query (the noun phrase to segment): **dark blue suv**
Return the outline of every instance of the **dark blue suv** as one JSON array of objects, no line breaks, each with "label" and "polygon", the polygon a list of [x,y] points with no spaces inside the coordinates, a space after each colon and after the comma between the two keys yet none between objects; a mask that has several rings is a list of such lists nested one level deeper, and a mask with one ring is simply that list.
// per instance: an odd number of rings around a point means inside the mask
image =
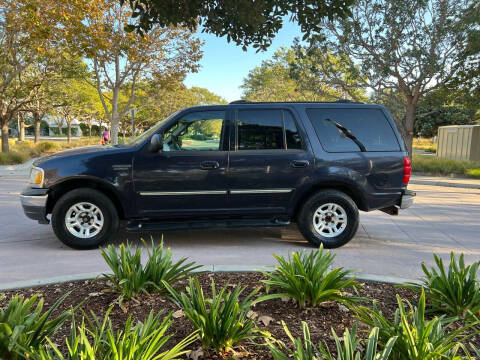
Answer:
[{"label": "dark blue suv", "polygon": [[81,249],[97,247],[116,235],[120,220],[126,220],[128,230],[155,230],[179,228],[250,226],[283,226],[295,221],[306,239],[314,245],[332,248],[344,245],[355,235],[359,224],[358,210],[367,211],[379,209],[393,215],[398,214],[398,209],[411,206],[415,194],[407,189],[411,168],[402,137],[388,111],[382,106],[348,102],[322,103],[254,103],[239,101],[228,105],[193,107],[174,113],[128,143],[115,146],[94,146],[61,152],[37,160],[32,169],[30,183],[20,196],[26,216],[44,223],[51,222],[57,237],[69,246]]}]

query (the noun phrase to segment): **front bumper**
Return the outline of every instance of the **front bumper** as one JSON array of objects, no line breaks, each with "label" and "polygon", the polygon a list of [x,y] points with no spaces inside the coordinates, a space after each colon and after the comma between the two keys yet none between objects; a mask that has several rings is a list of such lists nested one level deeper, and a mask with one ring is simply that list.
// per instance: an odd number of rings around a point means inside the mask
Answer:
[{"label": "front bumper", "polygon": [[40,224],[47,224],[50,222],[46,217],[46,213],[48,197],[48,189],[40,189],[26,188],[20,195],[20,199],[25,215],[29,218],[33,220],[37,220]]}]

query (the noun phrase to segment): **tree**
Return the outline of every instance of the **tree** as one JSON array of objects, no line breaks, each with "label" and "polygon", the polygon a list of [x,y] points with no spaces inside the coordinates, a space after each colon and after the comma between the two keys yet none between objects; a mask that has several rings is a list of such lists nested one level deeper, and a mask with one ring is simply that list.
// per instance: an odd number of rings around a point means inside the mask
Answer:
[{"label": "tree", "polygon": [[311,93],[323,100],[332,101],[342,99],[346,99],[362,102],[367,100],[365,88],[365,80],[359,68],[349,57],[344,54],[333,54],[330,49],[321,49],[316,46],[309,46],[303,45],[296,38],[292,47],[294,54],[294,60],[290,64],[290,76],[296,80],[298,91]]},{"label": "tree", "polygon": [[480,96],[480,1],[476,0],[469,7],[463,20],[467,27],[465,45],[459,57],[459,67],[455,77],[448,84],[449,88],[457,89],[459,88],[468,93],[469,97],[475,97],[477,104]]},{"label": "tree", "polygon": [[[83,23],[85,27],[78,35],[78,47],[86,58],[90,59],[95,80],[95,85],[105,112],[111,123],[111,137],[114,144],[118,143],[118,134],[120,121],[130,110],[135,98],[137,83],[145,79],[155,80],[161,83],[165,78],[173,77],[181,79],[188,71],[196,71],[201,54],[199,40],[193,37],[193,32],[183,28],[153,26],[148,34],[141,35],[135,32],[124,32],[124,26],[129,20],[131,13],[130,9],[120,5],[114,0],[98,0],[94,4],[98,9],[87,14]],[[128,101],[119,107],[119,99],[122,91],[125,92],[128,85]]]},{"label": "tree", "polygon": [[8,126],[17,113],[33,103],[38,96],[41,88],[49,79],[51,75],[61,69],[66,60],[64,56],[69,36],[73,33],[71,25],[80,23],[78,17],[81,11],[72,11],[73,5],[78,9],[84,9],[83,1],[79,0],[60,1],[52,0],[21,0],[0,0],[0,123],[2,130],[2,152],[8,152]]},{"label": "tree", "polygon": [[398,91],[405,100],[406,108],[405,122],[399,124],[407,140],[407,148],[411,154],[415,118],[419,100],[430,92],[450,81],[461,66],[461,54],[464,49],[468,34],[469,26],[465,19],[469,9],[474,0],[424,0],[420,1],[398,0],[358,0],[351,9],[352,17],[325,22],[325,28],[322,32],[323,40],[316,42],[315,46],[324,51],[332,50],[337,56],[345,56],[351,65],[359,63],[365,86],[372,88],[379,93],[393,91]]},{"label": "tree", "polygon": [[425,137],[432,137],[438,134],[438,126],[455,125],[467,125],[475,123],[475,116],[480,107],[478,100],[474,101],[468,98],[468,93],[466,94],[460,89],[450,89],[446,87],[440,87],[430,93],[426,96],[420,99],[417,109],[415,125],[415,133]]},{"label": "tree", "polygon": [[243,79],[243,83],[241,87],[243,90],[243,99],[255,101],[288,101],[315,100],[311,93],[299,92],[297,89],[297,82],[291,77],[290,70],[290,65],[294,60],[294,54],[291,49],[281,48],[276,51],[271,59],[263,61],[262,64],[249,71],[247,77]]},{"label": "tree", "polygon": [[[361,101],[365,100],[365,90],[357,86],[358,67],[345,66],[343,59],[316,51],[312,51],[312,48],[301,45],[297,39],[291,48],[281,48],[274,53],[272,59],[263,61],[261,65],[251,70],[241,86],[244,92],[243,97],[248,100],[265,101],[330,101],[345,98]],[[328,68],[333,76],[329,78],[323,68]],[[355,74],[350,73],[352,68],[356,70]]]},{"label": "tree", "polygon": [[[159,87],[154,83],[144,83],[139,84],[139,93],[133,106],[137,109],[135,116],[135,125],[136,129],[144,130],[173,113],[186,107],[202,105],[227,104],[227,100],[215,94],[204,88],[196,87],[188,88],[182,83],[176,82],[172,82]],[[131,131],[131,121],[129,117],[124,118],[123,127],[124,131]]]},{"label": "tree", "polygon": [[152,30],[157,24],[163,27],[170,26],[184,26],[191,30],[195,30],[197,25],[201,25],[202,31],[219,36],[226,36],[228,41],[233,41],[244,48],[252,44],[256,48],[264,50],[271,44],[273,38],[282,26],[284,17],[288,15],[300,25],[305,38],[310,37],[321,30],[323,18],[343,17],[349,14],[349,6],[353,4],[354,0],[306,0],[302,1],[282,0],[259,1],[253,0],[177,0],[173,1],[155,0],[119,0],[121,4],[128,2],[133,10],[133,17],[139,21],[128,28],[131,30],[135,29],[141,33]]}]

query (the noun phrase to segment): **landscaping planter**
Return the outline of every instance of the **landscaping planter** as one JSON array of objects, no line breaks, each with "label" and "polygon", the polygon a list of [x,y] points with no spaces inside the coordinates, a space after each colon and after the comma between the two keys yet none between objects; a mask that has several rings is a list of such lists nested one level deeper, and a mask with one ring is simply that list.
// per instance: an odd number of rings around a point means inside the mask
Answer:
[{"label": "landscaping planter", "polygon": [[[14,294],[30,297],[36,294],[44,298],[46,309],[50,306],[61,296],[67,292],[71,293],[56,312],[64,311],[84,301],[82,307],[87,314],[94,312],[100,319],[113,304],[113,309],[110,316],[115,328],[120,328],[130,315],[135,319],[144,320],[151,310],[165,314],[175,311],[173,330],[175,334],[167,345],[173,345],[191,333],[193,329],[189,321],[167,297],[156,294],[152,295],[141,295],[132,301],[123,303],[121,308],[117,302],[118,294],[112,292],[103,279],[49,285],[40,287],[7,291],[4,299],[0,301],[0,307],[3,307]],[[258,328],[269,332],[277,339],[290,343],[281,323],[282,319],[294,336],[301,336],[301,321],[306,321],[309,325],[313,343],[326,342],[331,350],[335,350],[331,328],[341,335],[346,328],[351,328],[356,320],[352,311],[336,302],[327,302],[315,308],[300,309],[294,302],[283,299],[275,299],[256,304],[252,309],[251,316],[255,317]],[[392,317],[397,306],[396,293],[415,304],[418,295],[412,291],[381,283],[363,282],[358,291],[359,296],[375,299],[379,308],[388,317]],[[205,273],[198,276],[199,280],[206,295],[210,294],[210,286],[212,277],[219,289],[228,283],[232,288],[240,284],[247,287],[247,292],[262,285],[260,281],[264,276],[260,273]],[[267,359],[272,358],[262,339],[257,339],[255,344],[248,342],[243,342],[235,348],[238,358]],[[70,333],[68,321],[55,335],[52,341],[57,344],[64,350],[64,338]],[[190,349],[195,350],[202,345],[197,341]],[[219,356],[204,353],[204,358],[214,358]],[[177,287],[180,291],[188,282],[184,281]],[[480,339],[473,339],[476,344],[480,343]],[[81,313],[77,313],[77,318],[82,317]],[[367,328],[359,324],[361,329]]]}]

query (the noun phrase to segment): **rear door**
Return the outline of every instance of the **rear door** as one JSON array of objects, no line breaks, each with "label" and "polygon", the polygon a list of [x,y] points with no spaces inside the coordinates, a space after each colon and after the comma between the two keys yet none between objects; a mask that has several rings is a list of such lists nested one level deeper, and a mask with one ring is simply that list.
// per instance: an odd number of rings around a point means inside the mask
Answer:
[{"label": "rear door", "polygon": [[296,188],[310,175],[313,164],[313,156],[307,149],[306,140],[295,118],[293,111],[289,109],[257,107],[239,107],[234,113],[235,121],[228,170],[227,174],[229,187],[229,203],[232,210],[242,213],[256,215],[263,213],[274,214],[282,214],[286,212]]}]

